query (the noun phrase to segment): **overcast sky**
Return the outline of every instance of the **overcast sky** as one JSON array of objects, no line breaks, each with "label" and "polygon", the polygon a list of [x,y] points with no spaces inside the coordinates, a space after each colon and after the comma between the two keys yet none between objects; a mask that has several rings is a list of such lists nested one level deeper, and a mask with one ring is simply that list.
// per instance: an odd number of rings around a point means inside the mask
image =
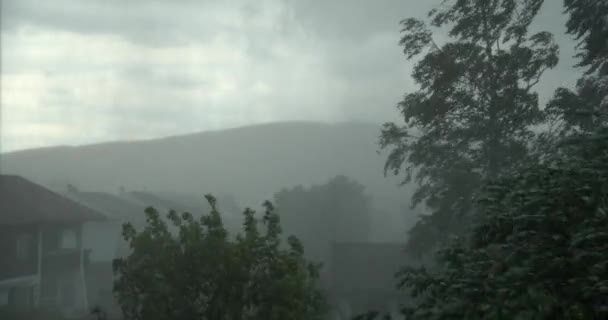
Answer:
[{"label": "overcast sky", "polygon": [[[400,19],[411,16],[422,16],[435,0],[132,0],[2,0],[2,64],[1,74],[2,88],[1,151],[7,151],[54,145],[76,145],[112,140],[134,140],[283,120],[348,121],[384,122],[398,120],[395,105],[413,84],[409,76],[411,64],[405,60],[398,45]],[[572,43],[563,34],[563,19],[557,4],[543,13],[540,24],[551,29],[561,39],[563,63],[548,76],[542,90],[549,92],[557,85],[571,85],[576,77],[571,70]],[[551,6],[562,2],[549,0]]]}]

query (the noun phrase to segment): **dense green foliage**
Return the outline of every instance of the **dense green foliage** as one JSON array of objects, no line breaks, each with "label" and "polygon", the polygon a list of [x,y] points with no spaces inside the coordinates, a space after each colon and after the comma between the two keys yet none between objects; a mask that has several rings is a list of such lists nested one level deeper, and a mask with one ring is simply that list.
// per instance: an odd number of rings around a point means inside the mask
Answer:
[{"label": "dense green foliage", "polygon": [[605,19],[608,15],[608,1],[604,0],[564,0],[565,11],[569,14],[569,19],[567,23],[567,30],[569,34],[574,35],[579,42],[579,51],[577,55],[580,61],[578,65],[582,67],[586,67],[588,74],[597,71],[601,74],[608,75],[608,44],[605,39],[608,39],[608,20]]},{"label": "dense green foliage", "polygon": [[[608,132],[606,112],[608,91],[606,83],[607,42],[605,36],[608,31],[608,1],[564,0],[565,10],[569,13],[568,32],[582,41],[579,49],[580,67],[585,67],[587,72],[577,84],[576,92],[561,87],[545,109],[543,117],[547,130],[528,140],[533,150],[526,161],[482,183],[472,210],[471,229],[453,239],[437,253],[437,265],[405,268],[398,274],[400,287],[409,291],[415,299],[414,303],[404,306],[403,313],[409,319],[608,319]],[[478,1],[458,1],[447,11],[466,7]],[[457,17],[456,25],[466,25],[470,22],[464,14]],[[541,1],[523,1],[522,3],[540,5]],[[506,3],[510,1],[486,1],[493,4]],[[425,235],[424,229],[416,228],[420,234]],[[530,10],[530,19],[537,13]]]},{"label": "dense green foliage", "polygon": [[269,202],[265,203],[265,213],[261,219],[256,218],[254,211],[247,209],[244,213],[243,231],[234,238],[230,237],[224,227],[214,197],[206,196],[212,210],[197,220],[189,212],[179,215],[173,211],[167,215],[170,225],[152,207],[146,210],[148,225],[139,232],[127,223],[123,228],[123,236],[130,244],[132,252],[128,257],[115,260],[114,269],[116,276],[114,291],[125,317],[129,320],[218,319],[321,319],[326,310],[323,296],[317,287],[318,266],[308,262],[303,257],[303,248],[297,238],[289,236],[286,247],[281,240],[281,230],[278,216]]},{"label": "dense green foliage", "polygon": [[404,118],[404,125],[385,124],[381,139],[382,147],[391,149],[385,168],[397,174],[405,167],[407,183],[414,178],[419,187],[413,198],[413,206],[422,203],[432,210],[432,214],[420,220],[410,233],[409,252],[426,253],[439,241],[445,240],[449,235],[462,233],[472,210],[472,199],[483,183],[500,175],[514,170],[527,162],[531,140],[535,137],[531,128],[544,120],[534,87],[544,72],[558,64],[558,48],[549,32],[528,33],[528,27],[540,8],[542,0],[519,1],[515,0],[473,0],[468,1],[449,1],[429,13],[430,25],[436,28],[449,27],[449,37],[447,43],[439,44],[434,41],[432,32],[423,21],[411,18],[403,21],[403,35],[401,42],[408,60],[425,53],[415,66],[412,75],[419,89],[406,95],[398,107]]},{"label": "dense green foliage", "polygon": [[540,165],[534,165],[511,177],[501,179],[487,186],[480,200],[479,220],[470,236],[456,240],[437,255],[443,268],[438,272],[430,272],[424,268],[405,268],[400,275],[401,285],[411,289],[414,295],[420,298],[419,303],[405,311],[412,319],[602,319],[608,317],[608,155],[608,130],[603,130],[592,135],[577,139],[575,145],[565,144],[567,157],[560,156]]},{"label": "dense green foliage", "polygon": [[569,17],[567,24],[568,33],[580,41],[578,46],[579,50],[577,56],[579,60],[578,66],[585,69],[585,75],[578,81],[574,91],[567,88],[560,88],[556,90],[554,97],[547,107],[555,134],[559,139],[570,135],[590,132],[601,126],[608,124],[608,41],[608,1],[602,0],[565,0],[564,5]]}]

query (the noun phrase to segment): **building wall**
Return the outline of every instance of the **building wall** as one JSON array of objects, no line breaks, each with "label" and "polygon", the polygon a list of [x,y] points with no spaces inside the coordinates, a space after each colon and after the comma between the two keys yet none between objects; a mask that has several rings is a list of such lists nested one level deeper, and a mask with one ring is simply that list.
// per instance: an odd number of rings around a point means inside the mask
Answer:
[{"label": "building wall", "polygon": [[83,232],[81,224],[54,224],[39,226],[7,226],[0,228],[0,285],[0,305],[8,305],[22,307],[32,307],[36,305],[58,307],[63,311],[65,315],[83,314],[87,312],[88,306],[85,277],[82,271],[84,261]]},{"label": "building wall", "polygon": [[90,307],[93,307],[97,306],[109,314],[119,318],[120,313],[120,309],[116,299],[115,298],[113,292],[113,285],[114,279],[112,265],[110,262],[101,262],[97,263],[92,263],[88,265],[85,271],[87,284],[89,303]]},{"label": "building wall", "polygon": [[0,269],[0,306],[5,305],[12,305],[22,307],[30,307],[35,305],[38,296],[40,280],[38,273],[38,258],[39,234],[36,226],[1,226],[0,231]]},{"label": "building wall", "polygon": [[38,236],[37,229],[33,226],[26,226],[24,227],[0,227],[0,258],[0,281],[7,279],[32,275],[37,273],[37,256]]},{"label": "building wall", "polygon": [[4,306],[8,304],[9,300],[9,291],[5,289],[0,289],[0,306]]},{"label": "building wall", "polygon": [[59,224],[44,227],[42,233],[43,246],[42,257],[41,292],[41,304],[60,308],[66,316],[86,313],[88,308],[85,277],[82,272],[84,255],[82,235],[83,236],[82,224]]},{"label": "building wall", "polygon": [[121,235],[121,223],[117,221],[101,221],[99,222],[88,222],[83,225],[83,241],[84,249],[90,251],[89,259],[92,263],[111,262],[116,256]]}]

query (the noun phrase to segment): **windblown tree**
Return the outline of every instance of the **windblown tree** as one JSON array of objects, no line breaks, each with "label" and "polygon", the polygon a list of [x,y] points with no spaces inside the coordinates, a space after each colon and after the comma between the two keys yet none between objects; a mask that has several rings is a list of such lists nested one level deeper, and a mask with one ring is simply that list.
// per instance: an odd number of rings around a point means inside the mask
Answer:
[{"label": "windblown tree", "polygon": [[553,141],[557,141],[563,137],[591,132],[608,123],[608,1],[602,0],[564,0],[565,11],[570,15],[567,24],[567,32],[579,41],[577,46],[578,52],[576,56],[579,60],[577,67],[583,68],[585,72],[582,78],[578,80],[576,87],[574,91],[567,88],[559,88],[556,92],[547,109],[552,121],[553,129],[548,138],[553,138]]},{"label": "windblown tree", "polygon": [[608,75],[608,44],[605,39],[608,39],[608,1],[604,0],[564,0],[565,11],[569,14],[569,19],[567,23],[567,30],[569,34],[574,35],[579,42],[578,46],[579,50],[577,56],[580,60],[578,66],[587,68],[586,73],[589,74],[597,71],[602,75]]},{"label": "windblown tree", "polygon": [[[561,101],[563,109],[555,109],[556,105],[549,105],[549,111],[560,116],[570,132],[556,137],[553,151],[547,150],[543,160],[518,169],[516,173],[500,177],[484,185],[476,204],[475,221],[471,232],[456,238],[438,253],[439,267],[432,271],[427,267],[406,267],[398,275],[400,287],[407,288],[416,300],[403,308],[403,314],[411,319],[608,319],[608,179],[608,128],[604,121],[586,122],[565,111],[580,111],[585,108],[597,108],[606,100],[606,94],[592,90],[588,92],[579,91],[574,99]],[[599,6],[589,10],[601,1],[571,1],[565,0],[566,11],[570,13],[569,31],[587,29],[582,33],[574,33],[578,38],[597,39],[592,33],[602,29],[584,27],[597,23],[591,19],[601,18],[604,24],[608,23],[608,11],[598,16]],[[602,77],[601,67],[607,60],[584,50],[602,50],[600,44],[582,47],[580,66],[587,68],[587,76],[592,73]],[[585,57],[595,57],[592,64]],[[608,45],[605,40],[600,41],[604,47]]]},{"label": "windblown tree", "polygon": [[206,196],[212,211],[196,219],[189,213],[178,214],[173,210],[166,216],[173,225],[168,225],[152,207],[146,210],[148,224],[143,230],[137,231],[128,223],[123,228],[123,235],[133,249],[131,255],[114,261],[115,282],[114,291],[126,320],[136,320],[211,319],[215,320],[322,319],[326,309],[323,296],[319,290],[317,282],[319,266],[306,261],[303,257],[303,248],[297,238],[289,237],[286,245],[282,242],[279,218],[269,201],[265,205],[265,213],[261,219],[257,218],[254,211],[247,209],[244,213],[244,230],[233,239],[225,229],[214,198]]},{"label": "windblown tree", "polygon": [[[472,200],[481,184],[513,170],[527,162],[532,132],[531,127],[543,121],[543,114],[534,88],[545,71],[556,66],[558,59],[558,48],[549,32],[528,33],[528,27],[542,6],[542,0],[461,0],[444,2],[442,6],[429,12],[429,25],[423,21],[411,18],[402,21],[403,26],[401,43],[408,59],[423,55],[414,68],[412,76],[420,89],[406,94],[398,106],[404,120],[403,124],[388,123],[384,126],[381,137],[381,147],[391,149],[384,169],[398,175],[403,169],[406,174],[404,184],[414,179],[419,186],[412,199],[412,206],[424,204],[431,210],[431,214],[422,217],[411,231],[408,246],[411,252],[424,253],[451,234],[459,234],[467,227],[465,222],[471,218]],[[443,44],[435,41],[431,28],[449,28],[448,39]]]},{"label": "windblown tree", "polygon": [[608,155],[608,130],[604,128],[561,146],[568,157],[558,155],[541,164],[535,164],[513,176],[502,178],[486,186],[479,204],[481,209],[475,227],[470,235],[456,240],[437,254],[443,269],[433,272],[425,268],[404,268],[400,274],[400,286],[410,289],[417,302],[403,309],[408,319],[607,319],[608,315]]}]

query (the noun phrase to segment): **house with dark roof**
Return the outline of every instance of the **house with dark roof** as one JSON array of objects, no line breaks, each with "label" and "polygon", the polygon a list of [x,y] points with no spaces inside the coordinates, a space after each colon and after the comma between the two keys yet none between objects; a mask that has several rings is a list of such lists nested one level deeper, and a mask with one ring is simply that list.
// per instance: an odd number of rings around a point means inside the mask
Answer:
[{"label": "house with dark roof", "polygon": [[107,217],[107,221],[99,222],[89,222],[86,226],[85,242],[96,246],[96,251],[91,254],[91,261],[97,263],[110,262],[116,257],[125,255],[128,251],[128,244],[122,239],[121,230],[123,224],[128,222],[139,228],[145,226],[146,222],[146,217],[144,211],[146,206],[113,194],[102,192],[71,191],[63,194],[67,197],[73,200],[97,211],[103,214]]},{"label": "house with dark roof", "polygon": [[131,223],[138,229],[145,226],[145,205],[126,199],[118,195],[102,192],[92,192],[73,189],[63,194],[67,197],[105,215],[108,219],[104,221],[87,222],[84,226],[83,241],[86,248],[90,248],[89,262],[85,271],[87,284],[89,304],[100,307],[111,316],[119,314],[119,308],[113,293],[113,276],[112,263],[113,259],[127,255],[130,251],[129,245],[122,237],[122,225],[127,222]]},{"label": "house with dark roof", "polygon": [[86,222],[104,220],[105,216],[96,211],[19,176],[0,175],[0,258],[0,305],[9,305],[21,307],[51,306],[60,309],[66,315],[87,312],[89,305],[86,293],[87,287],[85,272],[89,252],[83,242],[83,227]]}]

